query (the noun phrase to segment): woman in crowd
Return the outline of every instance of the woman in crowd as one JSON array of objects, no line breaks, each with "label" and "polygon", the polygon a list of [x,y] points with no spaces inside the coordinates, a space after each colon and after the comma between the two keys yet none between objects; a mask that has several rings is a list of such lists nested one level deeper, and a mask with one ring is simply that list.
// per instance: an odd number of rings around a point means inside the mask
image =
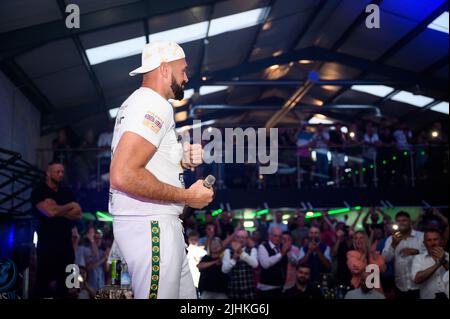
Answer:
[{"label": "woman in crowd", "polygon": [[361,284],[361,274],[366,270],[366,266],[370,264],[374,264],[378,266],[380,273],[384,272],[386,267],[385,264],[384,259],[380,253],[374,249],[373,249],[367,236],[365,232],[361,231],[357,231],[354,236],[354,242],[353,244],[355,249],[347,252],[347,264],[350,271],[352,275],[351,284],[354,288],[359,288]]},{"label": "woman in crowd", "polygon": [[197,267],[200,272],[200,276],[198,288],[199,290],[201,299],[226,299],[227,297],[226,293],[228,282],[228,276],[222,272],[222,260],[223,248],[221,240],[216,237],[210,241],[208,249],[208,254],[203,257]]}]

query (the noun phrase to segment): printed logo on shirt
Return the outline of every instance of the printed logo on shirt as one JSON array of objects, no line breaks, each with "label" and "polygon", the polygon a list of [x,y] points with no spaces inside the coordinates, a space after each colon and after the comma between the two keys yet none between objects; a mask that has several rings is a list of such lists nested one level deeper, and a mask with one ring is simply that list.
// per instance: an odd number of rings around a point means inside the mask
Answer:
[{"label": "printed logo on shirt", "polygon": [[152,112],[147,112],[144,117],[143,124],[149,128],[155,133],[158,133],[162,127],[163,123],[164,123],[163,120]]}]

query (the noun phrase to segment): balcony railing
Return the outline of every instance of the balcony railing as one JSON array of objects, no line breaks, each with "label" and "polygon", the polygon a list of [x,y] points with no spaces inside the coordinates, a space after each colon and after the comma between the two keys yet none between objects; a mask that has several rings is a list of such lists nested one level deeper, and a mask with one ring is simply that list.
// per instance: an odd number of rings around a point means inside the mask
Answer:
[{"label": "balcony railing", "polygon": [[[259,173],[260,164],[252,158],[252,149],[245,147],[241,150],[245,154],[244,163],[219,163],[203,164],[194,172],[186,171],[185,178],[187,185],[198,178],[203,178],[208,174],[214,174],[217,180],[216,185],[219,189],[224,188],[297,188],[320,187],[384,187],[388,185],[394,185],[414,187],[419,183],[433,183],[447,180],[448,175],[449,153],[448,145],[429,145],[413,145],[408,149],[400,150],[393,147],[379,147],[365,146],[322,149],[290,147],[282,146],[278,147],[278,168],[275,174],[263,175]],[[88,148],[90,149],[37,149],[37,166],[43,170],[51,160],[57,160],[65,164],[66,174],[66,182],[76,189],[101,189],[109,187],[109,175],[110,151],[106,149]],[[222,153],[224,160],[227,150],[225,146]]]}]

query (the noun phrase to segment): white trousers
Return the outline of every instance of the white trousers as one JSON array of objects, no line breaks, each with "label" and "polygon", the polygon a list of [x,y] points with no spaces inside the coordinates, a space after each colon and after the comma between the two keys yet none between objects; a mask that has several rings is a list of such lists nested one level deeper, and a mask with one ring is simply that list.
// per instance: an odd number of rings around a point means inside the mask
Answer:
[{"label": "white trousers", "polygon": [[115,216],[113,224],[114,237],[127,264],[131,277],[132,288],[135,299],[197,299],[197,296],[185,251],[186,245],[184,240],[182,223],[178,216],[168,215],[157,215],[153,216]]}]

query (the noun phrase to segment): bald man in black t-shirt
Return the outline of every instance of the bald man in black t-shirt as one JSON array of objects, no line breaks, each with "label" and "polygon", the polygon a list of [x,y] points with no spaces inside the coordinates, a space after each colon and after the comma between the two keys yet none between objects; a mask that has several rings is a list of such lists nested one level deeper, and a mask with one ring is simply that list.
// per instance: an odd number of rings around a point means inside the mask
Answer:
[{"label": "bald man in black t-shirt", "polygon": [[38,223],[37,228],[38,241],[37,248],[37,268],[36,297],[41,298],[63,298],[67,297],[68,289],[65,284],[65,280],[68,273],[65,272],[67,265],[74,263],[74,253],[71,239],[73,222],[81,218],[81,208],[79,204],[75,202],[75,197],[71,190],[60,185],[64,177],[64,166],[56,162],[51,162],[48,166],[46,174],[46,182],[40,184],[32,191],[31,200],[36,218]]}]

